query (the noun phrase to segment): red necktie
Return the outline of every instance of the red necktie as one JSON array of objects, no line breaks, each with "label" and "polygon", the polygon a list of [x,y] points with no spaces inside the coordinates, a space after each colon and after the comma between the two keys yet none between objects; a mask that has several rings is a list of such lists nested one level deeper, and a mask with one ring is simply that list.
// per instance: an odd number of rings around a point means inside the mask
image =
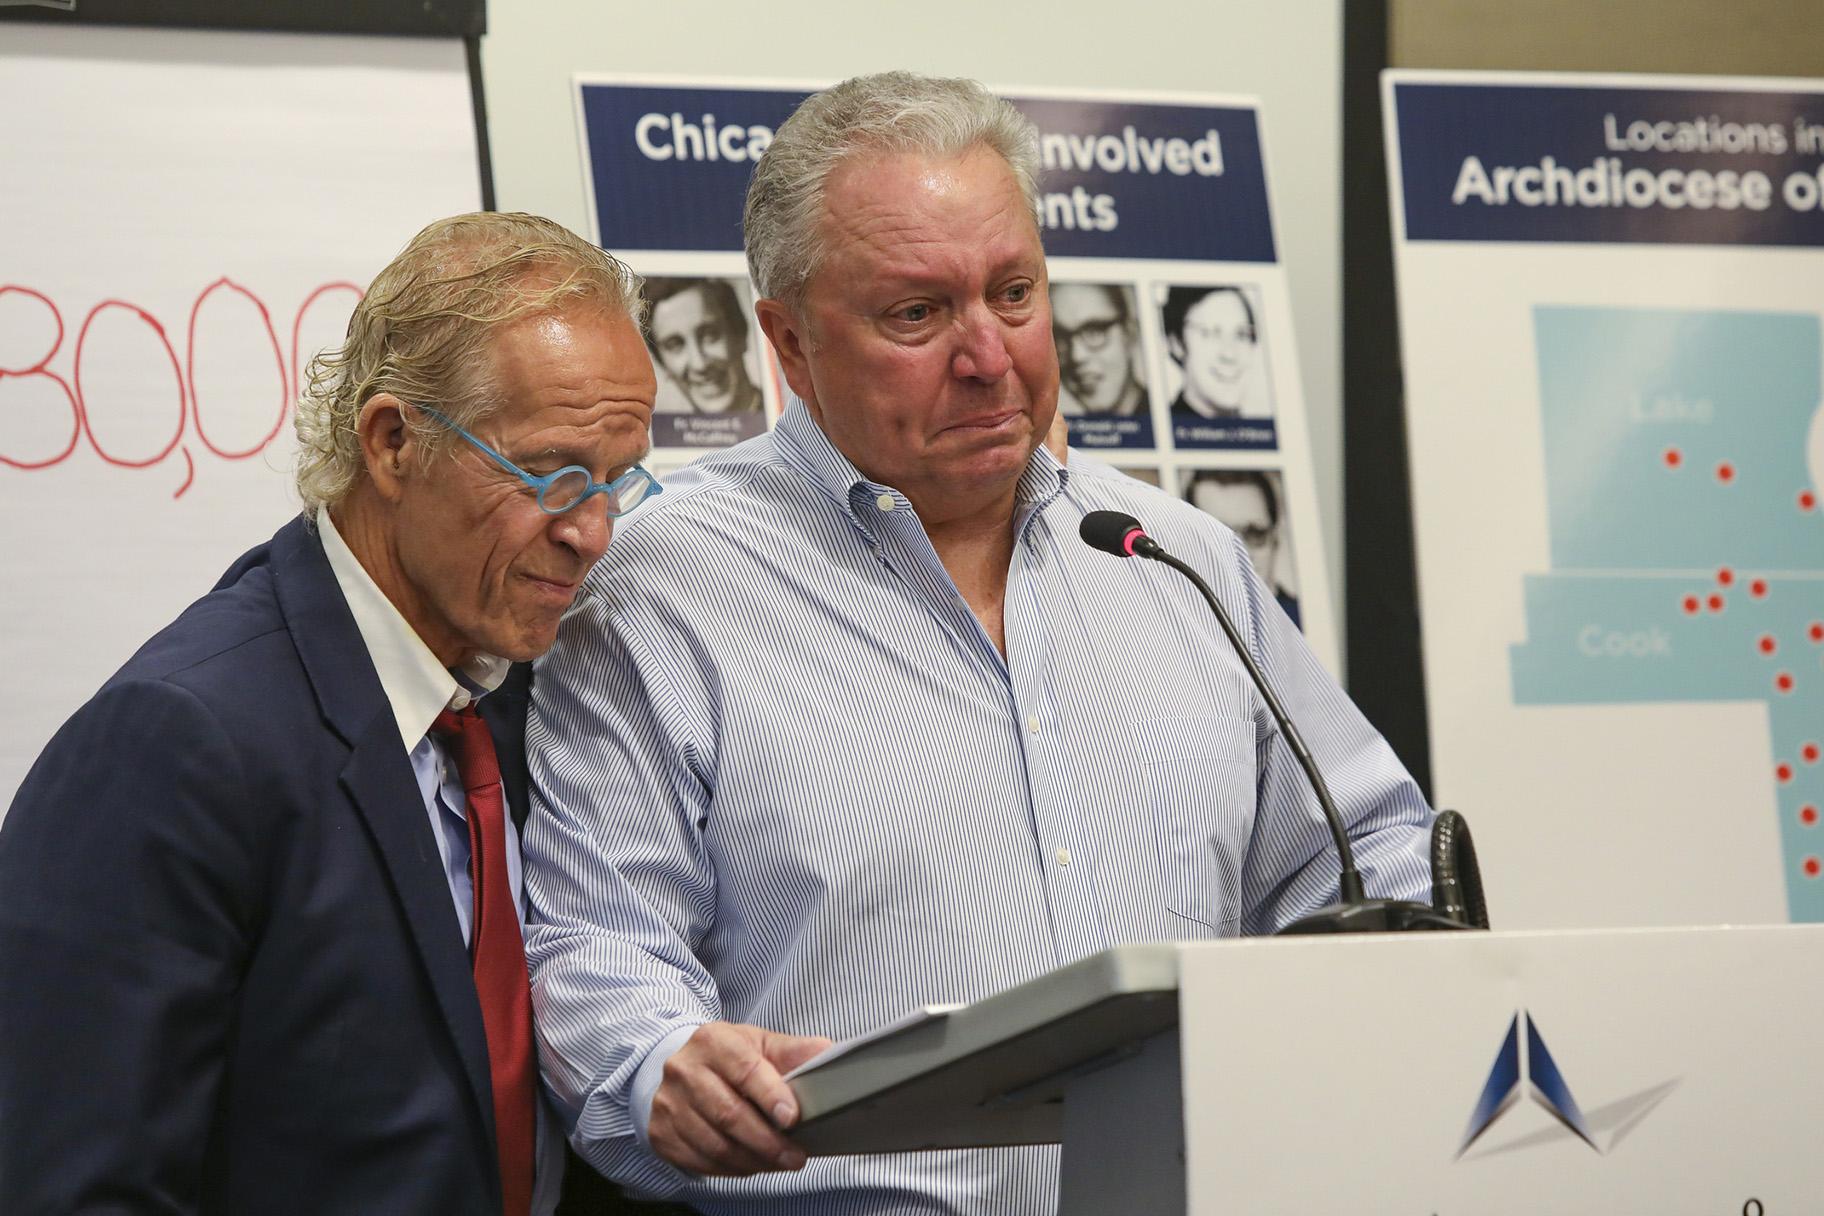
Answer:
[{"label": "red necktie", "polygon": [[534,1167],[535,1115],[535,1074],[528,975],[523,940],[508,875],[505,833],[508,829],[498,761],[488,726],[472,706],[460,712],[442,711],[431,728],[451,745],[467,797],[473,900],[471,947],[473,974],[484,1022],[488,1050],[505,1216],[526,1216],[530,1208]]}]

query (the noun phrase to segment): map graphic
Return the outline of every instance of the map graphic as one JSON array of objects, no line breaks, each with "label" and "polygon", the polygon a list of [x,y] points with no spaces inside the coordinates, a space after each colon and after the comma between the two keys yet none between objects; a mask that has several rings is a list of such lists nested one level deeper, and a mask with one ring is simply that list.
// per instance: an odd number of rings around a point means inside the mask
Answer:
[{"label": "map graphic", "polygon": [[[1509,652],[1516,704],[1762,701],[1767,704],[1788,904],[1792,921],[1824,921],[1824,763],[1824,520],[1819,509],[1820,474],[1824,474],[1820,317],[1815,314],[1537,306],[1533,311],[1543,427],[1552,570],[1522,580],[1528,638]],[[1729,807],[1718,807],[1717,831],[1727,833]]]}]

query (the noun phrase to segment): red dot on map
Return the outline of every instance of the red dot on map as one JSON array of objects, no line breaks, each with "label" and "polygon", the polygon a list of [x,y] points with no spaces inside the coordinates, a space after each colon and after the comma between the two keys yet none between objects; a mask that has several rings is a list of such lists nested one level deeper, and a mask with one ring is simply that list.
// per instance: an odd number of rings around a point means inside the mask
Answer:
[{"label": "red dot on map", "polygon": [[1770,635],[1763,635],[1759,640],[1757,645],[1761,654],[1766,655],[1773,655],[1777,649],[1777,641]]},{"label": "red dot on map", "polygon": [[1797,495],[1797,504],[1799,509],[1804,512],[1809,512],[1815,509],[1817,502],[1816,496],[1811,490],[1804,490]]},{"label": "red dot on map", "polygon": [[1812,805],[1806,805],[1799,810],[1799,819],[1802,825],[1809,827],[1817,825],[1819,815],[1818,809]]},{"label": "red dot on map", "polygon": [[1720,587],[1728,587],[1732,585],[1734,581],[1734,573],[1732,569],[1726,566],[1718,569],[1716,573],[1716,581]]},{"label": "red dot on map", "polygon": [[1817,878],[1824,869],[1824,865],[1817,856],[1806,857],[1801,867],[1808,878]]},{"label": "red dot on map", "polygon": [[1719,482],[1727,484],[1734,480],[1736,472],[1732,462],[1722,462],[1717,466],[1716,477]]},{"label": "red dot on map", "polygon": [[1783,694],[1790,693],[1795,685],[1791,673],[1781,672],[1776,677],[1774,682],[1777,690]]},{"label": "red dot on map", "polygon": [[1702,606],[1698,597],[1694,595],[1685,595],[1682,601],[1682,610],[1689,615],[1697,615],[1701,610]]},{"label": "red dot on map", "polygon": [[1668,469],[1677,469],[1682,463],[1682,454],[1678,448],[1667,448],[1663,455],[1663,461]]},{"label": "red dot on map", "polygon": [[1708,597],[1707,606],[1710,612],[1715,613],[1720,613],[1723,611],[1725,602],[1724,597],[1718,594],[1712,594]]},{"label": "red dot on map", "polygon": [[1788,783],[1792,780],[1793,774],[1793,769],[1789,764],[1781,763],[1776,766],[1775,774],[1777,782],[1784,784]]},{"label": "red dot on map", "polygon": [[1824,643],[1824,622],[1812,622],[1808,628],[1808,636],[1813,643]]},{"label": "red dot on map", "polygon": [[1749,590],[1752,597],[1757,598],[1765,598],[1768,591],[1768,585],[1764,580],[1756,579],[1750,583]]},{"label": "red dot on map", "polygon": [[1814,742],[1806,742],[1801,749],[1801,757],[1806,764],[1815,764],[1819,762],[1820,756],[1820,749],[1818,744]]}]

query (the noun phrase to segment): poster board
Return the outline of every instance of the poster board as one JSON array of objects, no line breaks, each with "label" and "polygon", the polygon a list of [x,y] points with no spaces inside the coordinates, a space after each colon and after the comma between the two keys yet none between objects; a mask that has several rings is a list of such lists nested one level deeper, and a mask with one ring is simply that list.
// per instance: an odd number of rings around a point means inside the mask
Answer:
[{"label": "poster board", "polygon": [[430,218],[477,209],[480,199],[476,138],[463,42],[451,40],[17,24],[9,25],[0,58],[0,107],[10,114],[6,225],[0,236],[0,560],[0,661],[19,690],[0,711],[0,814],[54,729],[154,632],[204,592],[238,554],[263,540],[299,508],[291,486],[291,403],[310,356],[340,338],[362,287]]},{"label": "poster board", "polygon": [[1820,318],[1824,311],[1824,86],[1809,81],[1403,72],[1383,76],[1434,779],[1439,804],[1461,807],[1474,821],[1489,891],[1505,927],[1824,920],[1824,765],[1824,544]]},{"label": "poster board", "polygon": [[[1276,243],[1259,106],[1248,98],[992,87],[1032,118],[1042,134],[1041,210],[1063,384],[1060,405],[1070,420],[1071,445],[1226,518],[1249,542],[1257,567],[1332,672],[1338,671],[1338,628],[1328,586],[1286,279]],[[826,83],[580,74],[573,83],[591,237],[647,275],[654,301],[650,325],[660,381],[653,462],[663,471],[759,432],[777,418],[786,391],[753,317],[739,220],[753,161],[804,95]],[[723,344],[709,361],[684,332],[706,314],[722,316]]]}]

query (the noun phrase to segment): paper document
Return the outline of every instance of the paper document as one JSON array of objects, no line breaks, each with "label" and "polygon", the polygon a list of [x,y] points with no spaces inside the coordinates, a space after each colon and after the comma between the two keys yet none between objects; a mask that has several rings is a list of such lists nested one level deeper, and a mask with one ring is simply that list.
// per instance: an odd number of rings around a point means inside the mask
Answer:
[{"label": "paper document", "polygon": [[789,1081],[869,1043],[883,1039],[920,1024],[946,1017],[951,1013],[964,1007],[964,1003],[929,1005],[914,1009],[873,1030],[836,1043],[787,1074],[785,1079]]}]

